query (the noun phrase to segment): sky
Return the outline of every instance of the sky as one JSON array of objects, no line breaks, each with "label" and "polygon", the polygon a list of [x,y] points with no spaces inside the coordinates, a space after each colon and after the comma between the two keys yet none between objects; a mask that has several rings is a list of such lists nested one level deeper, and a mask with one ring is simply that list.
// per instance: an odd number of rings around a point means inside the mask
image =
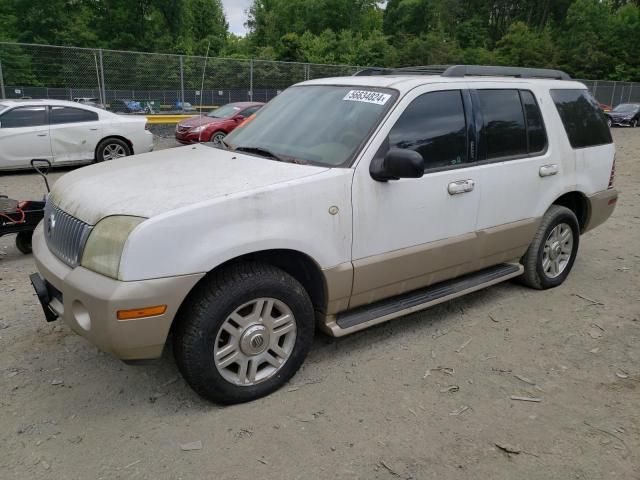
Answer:
[{"label": "sky", "polygon": [[227,18],[230,27],[230,31],[238,35],[245,35],[246,31],[244,24],[246,20],[246,11],[249,7],[251,3],[251,0],[222,0]]}]

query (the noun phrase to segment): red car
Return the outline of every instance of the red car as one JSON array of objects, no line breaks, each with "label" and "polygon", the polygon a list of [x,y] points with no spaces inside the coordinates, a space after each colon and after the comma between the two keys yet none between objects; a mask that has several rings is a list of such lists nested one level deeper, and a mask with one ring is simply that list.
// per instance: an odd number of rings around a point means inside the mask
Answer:
[{"label": "red car", "polygon": [[183,144],[190,144],[202,142],[212,142],[218,145],[224,137],[236,128],[245,119],[252,115],[264,105],[264,103],[254,102],[238,102],[228,104],[220,107],[204,116],[194,117],[188,119],[181,122],[176,125],[175,136],[176,140]]}]

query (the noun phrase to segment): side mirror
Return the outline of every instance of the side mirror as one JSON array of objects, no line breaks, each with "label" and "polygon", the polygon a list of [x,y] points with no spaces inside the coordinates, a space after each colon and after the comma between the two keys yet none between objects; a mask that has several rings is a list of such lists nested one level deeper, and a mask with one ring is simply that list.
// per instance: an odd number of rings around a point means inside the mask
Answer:
[{"label": "side mirror", "polygon": [[234,117],[234,119],[238,122],[240,122],[244,120],[246,118],[242,115],[239,114]]},{"label": "side mirror", "polygon": [[407,149],[394,149],[389,150],[384,157],[380,160],[372,162],[370,172],[373,179],[379,181],[397,180],[401,178],[421,178],[424,174],[425,162],[421,154],[415,151]]}]

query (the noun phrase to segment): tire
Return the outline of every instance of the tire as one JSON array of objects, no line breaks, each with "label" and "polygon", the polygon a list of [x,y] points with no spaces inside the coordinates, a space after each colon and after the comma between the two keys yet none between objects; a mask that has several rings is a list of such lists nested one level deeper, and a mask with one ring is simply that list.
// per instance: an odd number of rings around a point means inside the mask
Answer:
[{"label": "tire", "polygon": [[[297,372],[307,355],[313,340],[315,323],[313,306],[308,294],[299,282],[284,271],[266,264],[252,262],[232,265],[224,268],[200,284],[188,298],[176,317],[176,328],[173,339],[176,362],[187,383],[201,396],[216,403],[231,404],[246,402],[268,395],[282,386]],[[281,323],[270,330],[271,321]],[[264,358],[279,359],[279,362],[269,362]]]},{"label": "tire", "polygon": [[638,127],[639,124],[638,119],[634,119],[631,124],[631,127],[635,128]]},{"label": "tire", "polygon": [[214,144],[217,145],[221,144],[221,140],[222,140],[226,137],[226,133],[222,131],[215,131],[211,136],[209,141]]},{"label": "tire", "polygon": [[[556,287],[563,283],[569,274],[575,261],[579,245],[580,231],[579,224],[574,212],[565,207],[553,204],[545,214],[533,240],[521,261],[524,267],[524,272],[519,281],[525,285],[537,289],[547,289]],[[571,244],[564,242],[560,237],[570,235]],[[559,233],[558,237],[552,238],[554,232]]]},{"label": "tire", "polygon": [[612,121],[610,117],[607,117],[607,124],[609,128],[612,128]]},{"label": "tire", "polygon": [[131,147],[124,141],[117,138],[106,138],[99,143],[96,149],[96,154],[95,161],[100,162],[107,161],[131,155]]},{"label": "tire", "polygon": [[24,254],[28,254],[32,253],[32,241],[33,231],[24,231],[18,233],[15,241],[16,247],[20,252]]}]

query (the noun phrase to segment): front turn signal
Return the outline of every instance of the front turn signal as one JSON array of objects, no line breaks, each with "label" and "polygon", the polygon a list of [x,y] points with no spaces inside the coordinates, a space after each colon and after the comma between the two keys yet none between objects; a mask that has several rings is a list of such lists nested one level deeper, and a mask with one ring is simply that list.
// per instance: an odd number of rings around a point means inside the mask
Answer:
[{"label": "front turn signal", "polygon": [[131,320],[148,317],[161,315],[165,313],[167,309],[167,305],[156,305],[158,306],[145,307],[137,309],[119,310],[117,313],[117,320]]}]

